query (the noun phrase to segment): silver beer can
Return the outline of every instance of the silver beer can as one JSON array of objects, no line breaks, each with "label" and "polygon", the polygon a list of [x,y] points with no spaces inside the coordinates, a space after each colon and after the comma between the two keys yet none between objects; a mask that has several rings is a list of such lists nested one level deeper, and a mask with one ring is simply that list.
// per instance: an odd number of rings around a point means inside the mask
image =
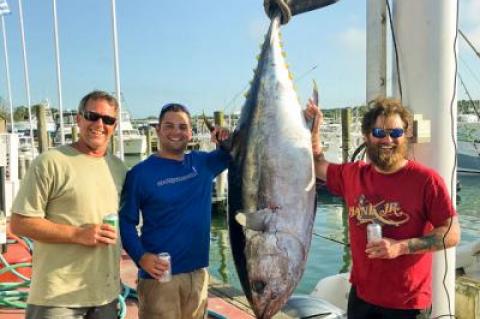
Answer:
[{"label": "silver beer can", "polygon": [[171,281],[172,277],[171,270],[171,258],[168,252],[162,252],[157,255],[160,260],[168,262],[168,268],[162,275],[158,280],[160,282],[167,282]]},{"label": "silver beer can", "polygon": [[101,221],[105,224],[108,224],[115,228],[117,228],[118,224],[118,214],[114,213],[109,213],[103,217],[103,221]]},{"label": "silver beer can", "polygon": [[378,240],[382,238],[382,229],[380,224],[373,222],[367,225],[367,242],[369,243],[373,241]]}]

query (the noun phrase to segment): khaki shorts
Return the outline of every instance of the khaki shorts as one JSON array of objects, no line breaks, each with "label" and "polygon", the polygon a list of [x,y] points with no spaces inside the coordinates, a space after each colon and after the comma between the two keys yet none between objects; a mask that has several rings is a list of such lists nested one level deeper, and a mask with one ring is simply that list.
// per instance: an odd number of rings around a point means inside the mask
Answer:
[{"label": "khaki shorts", "polygon": [[199,319],[206,318],[207,314],[208,288],[208,274],[207,269],[204,268],[188,273],[173,275],[170,282],[163,283],[153,279],[140,279],[137,288],[139,299],[139,319]]}]

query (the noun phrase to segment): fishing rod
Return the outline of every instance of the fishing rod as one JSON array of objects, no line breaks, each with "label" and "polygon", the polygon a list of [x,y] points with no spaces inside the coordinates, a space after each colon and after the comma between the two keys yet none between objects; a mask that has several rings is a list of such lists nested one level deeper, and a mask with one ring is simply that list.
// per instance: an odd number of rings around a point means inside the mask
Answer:
[{"label": "fishing rod", "polygon": [[350,243],[347,242],[347,243],[333,238],[321,235],[316,232],[313,232],[313,235],[317,236],[317,237],[325,239],[348,247],[350,246]]}]

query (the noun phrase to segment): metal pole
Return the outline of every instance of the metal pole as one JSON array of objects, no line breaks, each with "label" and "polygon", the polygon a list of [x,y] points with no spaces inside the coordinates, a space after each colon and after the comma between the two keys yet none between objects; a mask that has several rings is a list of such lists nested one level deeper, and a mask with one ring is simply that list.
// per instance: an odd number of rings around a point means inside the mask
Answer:
[{"label": "metal pole", "polygon": [[56,61],[57,88],[58,99],[59,107],[59,112],[61,144],[65,144],[64,124],[63,113],[62,85],[61,78],[60,54],[59,48],[58,33],[57,11],[56,4],[56,0],[52,0],[53,6],[54,30],[55,53]]},{"label": "metal pole", "polygon": [[7,44],[6,32],[6,28],[4,19],[4,15],[1,15],[2,28],[3,40],[4,47],[5,67],[6,73],[7,87],[8,101],[10,109],[11,133],[12,132],[13,134],[14,130],[14,115],[12,98],[10,77],[9,62]]},{"label": "metal pole", "polygon": [[116,94],[119,106],[118,113],[118,127],[119,153],[122,160],[124,159],[124,149],[122,131],[122,104],[120,84],[119,60],[118,53],[118,40],[117,33],[116,10],[116,0],[111,0],[112,14],[113,43],[114,53],[114,60],[115,80]]},{"label": "metal pole", "polygon": [[27,101],[27,105],[29,118],[30,133],[32,148],[33,151],[35,148],[33,129],[32,116],[30,107],[31,105],[30,89],[29,80],[29,75],[27,59],[26,50],[25,36],[23,18],[23,11],[22,0],[18,0],[19,12],[19,19],[20,23],[21,35],[23,54],[24,69],[25,85]]}]

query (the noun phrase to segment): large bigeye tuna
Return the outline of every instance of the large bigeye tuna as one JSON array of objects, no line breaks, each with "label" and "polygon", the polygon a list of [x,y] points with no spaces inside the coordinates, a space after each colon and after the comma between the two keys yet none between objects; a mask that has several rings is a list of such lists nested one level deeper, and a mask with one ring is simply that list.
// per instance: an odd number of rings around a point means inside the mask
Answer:
[{"label": "large bigeye tuna", "polygon": [[274,17],[264,42],[255,75],[234,134],[231,152],[233,159],[229,168],[229,230],[233,256],[240,281],[246,296],[258,318],[270,318],[282,308],[298,283],[303,273],[310,245],[316,205],[315,179],[311,143],[311,134],[308,128],[282,53],[279,36],[279,17]]}]

